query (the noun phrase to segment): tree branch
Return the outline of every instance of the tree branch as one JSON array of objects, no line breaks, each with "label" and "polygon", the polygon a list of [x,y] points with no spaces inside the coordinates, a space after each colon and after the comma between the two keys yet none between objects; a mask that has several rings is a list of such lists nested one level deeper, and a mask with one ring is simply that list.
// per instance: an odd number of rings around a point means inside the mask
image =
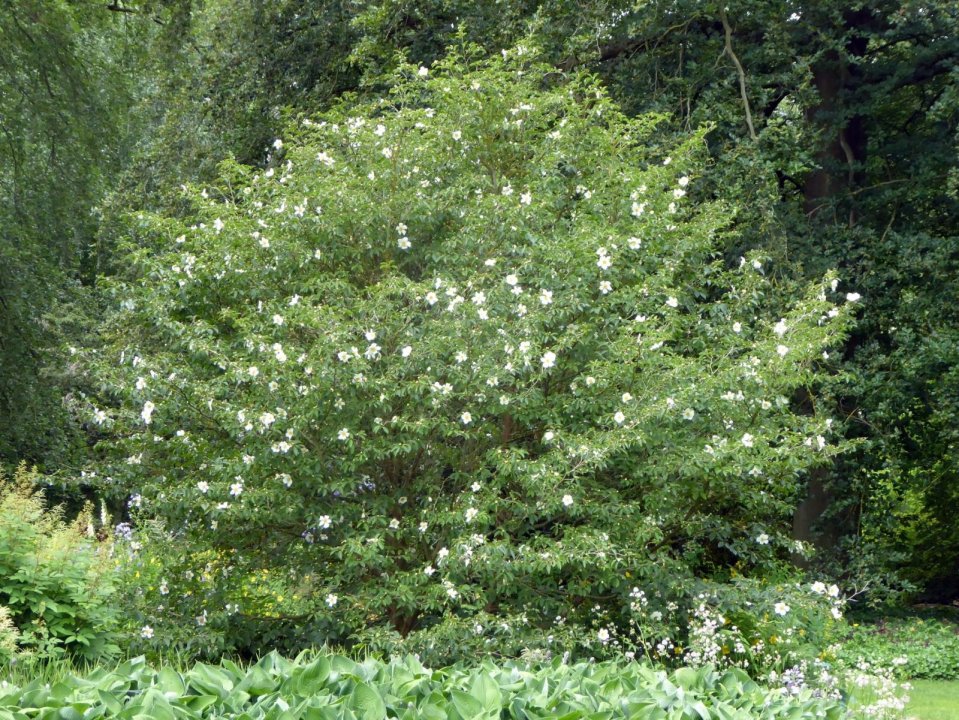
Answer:
[{"label": "tree branch", "polygon": [[757,137],[754,127],[747,93],[746,84],[745,73],[742,65],[732,48],[732,30],[730,26],[724,8],[719,11],[725,35],[725,52],[735,64],[739,80],[741,98],[744,106],[746,121],[751,139],[756,141]]}]

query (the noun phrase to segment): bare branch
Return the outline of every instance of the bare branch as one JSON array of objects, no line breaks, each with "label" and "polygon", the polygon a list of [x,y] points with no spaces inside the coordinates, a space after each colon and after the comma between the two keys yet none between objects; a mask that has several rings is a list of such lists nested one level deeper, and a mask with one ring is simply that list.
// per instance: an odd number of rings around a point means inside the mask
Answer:
[{"label": "bare branch", "polygon": [[741,96],[745,111],[745,115],[750,137],[752,140],[756,140],[757,136],[754,127],[747,92],[745,74],[743,67],[740,61],[733,50],[732,43],[732,30],[730,26],[724,9],[720,8],[720,16],[725,34],[725,52],[735,64],[739,80],[740,90]]}]

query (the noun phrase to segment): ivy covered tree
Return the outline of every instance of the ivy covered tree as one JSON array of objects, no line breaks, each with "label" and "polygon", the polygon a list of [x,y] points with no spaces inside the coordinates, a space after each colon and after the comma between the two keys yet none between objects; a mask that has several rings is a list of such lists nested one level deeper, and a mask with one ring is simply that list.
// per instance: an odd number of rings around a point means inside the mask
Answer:
[{"label": "ivy covered tree", "polygon": [[176,551],[159,569],[143,560],[143,597],[163,587],[162,611],[148,599],[140,621],[168,641],[195,623],[236,645],[255,649],[280,637],[410,647],[448,657],[482,646],[495,634],[504,653],[533,648],[649,647],[630,629],[638,586],[650,598],[664,634],[703,582],[779,569],[798,548],[789,536],[790,520],[805,473],[841,450],[828,417],[790,402],[799,389],[809,396],[847,330],[858,297],[829,274],[787,303],[756,253],[728,265],[718,253],[736,208],[689,201],[703,167],[701,134],[664,152],[648,140],[660,117],[626,118],[591,76],[558,72],[522,46],[486,62],[473,49],[429,67],[401,66],[384,100],[343,103],[323,115],[303,118],[273,142],[267,170],[226,163],[216,184],[185,190],[192,209],[186,218],[139,213],[131,220],[126,271],[110,285],[115,310],[104,332],[106,347],[86,354],[102,392],[89,414],[117,439],[104,445],[104,488],[126,492],[135,518],[159,521]]}]

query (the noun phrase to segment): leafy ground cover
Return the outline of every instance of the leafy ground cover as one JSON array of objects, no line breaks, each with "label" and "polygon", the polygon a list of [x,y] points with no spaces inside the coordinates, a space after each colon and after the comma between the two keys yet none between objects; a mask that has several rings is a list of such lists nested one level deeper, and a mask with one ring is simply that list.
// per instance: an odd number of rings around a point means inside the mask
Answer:
[{"label": "leafy ground cover", "polygon": [[[853,665],[861,658],[873,665],[894,668],[897,678],[906,679],[959,680],[959,614],[949,607],[912,612],[908,615],[886,615],[877,619],[851,624],[843,634],[837,649],[837,658]],[[959,695],[955,702],[959,707]]]},{"label": "leafy ground cover", "polygon": [[0,683],[0,720],[20,720],[32,717],[92,718],[107,717],[146,717],[163,720],[215,717],[284,720],[307,718],[325,720],[377,720],[387,718],[424,718],[431,720],[494,718],[656,718],[816,718],[839,719],[844,711],[838,700],[813,697],[807,690],[795,695],[764,689],[740,670],[680,669],[670,673],[634,663],[554,663],[536,668],[510,662],[498,665],[488,661],[475,668],[428,669],[411,657],[386,663],[374,660],[358,662],[339,655],[303,655],[291,661],[273,652],[246,669],[226,660],[219,666],[199,664],[182,673],[167,667],[155,671],[141,659],[129,660],[113,670],[100,668],[84,677],[71,676],[48,684],[39,678],[22,687]]}]

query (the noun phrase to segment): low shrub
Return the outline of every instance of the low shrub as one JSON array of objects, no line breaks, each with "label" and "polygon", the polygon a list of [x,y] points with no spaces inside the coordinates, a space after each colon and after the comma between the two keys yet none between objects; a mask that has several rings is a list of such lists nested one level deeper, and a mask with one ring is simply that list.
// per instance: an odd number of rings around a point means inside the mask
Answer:
[{"label": "low shrub", "polygon": [[113,641],[116,612],[110,601],[114,589],[113,562],[109,556],[110,545],[95,540],[90,507],[73,523],[67,523],[60,508],[47,508],[42,492],[34,490],[37,483],[36,473],[21,465],[10,479],[0,475],[0,658],[8,659],[24,653],[45,659],[66,656],[94,659],[116,652],[118,648]]}]

